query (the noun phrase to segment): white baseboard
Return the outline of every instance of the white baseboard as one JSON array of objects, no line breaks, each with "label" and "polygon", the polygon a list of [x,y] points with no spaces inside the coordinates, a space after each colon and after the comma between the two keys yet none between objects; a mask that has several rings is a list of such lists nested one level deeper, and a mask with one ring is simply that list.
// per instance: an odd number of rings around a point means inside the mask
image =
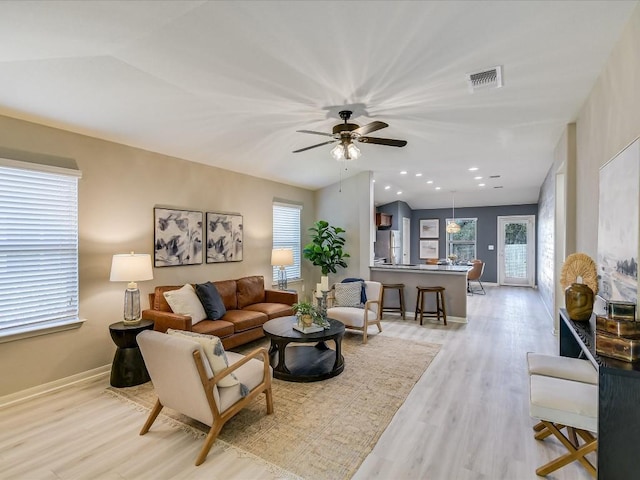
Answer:
[{"label": "white baseboard", "polygon": [[100,377],[110,375],[111,363],[88,371],[83,372],[51,382],[0,397],[0,408],[2,408],[31,399],[38,397],[43,395],[69,386],[75,384]]}]

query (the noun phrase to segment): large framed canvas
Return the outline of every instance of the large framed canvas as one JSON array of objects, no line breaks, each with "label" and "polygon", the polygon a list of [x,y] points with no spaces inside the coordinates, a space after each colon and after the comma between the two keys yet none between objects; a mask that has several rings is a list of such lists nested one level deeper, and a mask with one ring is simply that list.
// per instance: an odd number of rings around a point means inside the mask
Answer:
[{"label": "large framed canvas", "polygon": [[420,238],[439,238],[439,219],[421,219],[419,224],[420,226]]},{"label": "large framed canvas", "polygon": [[164,208],[154,208],[154,267],[161,267],[203,264],[203,213],[198,211],[181,210]]},{"label": "large framed canvas", "polygon": [[637,303],[638,295],[638,270],[640,202],[640,137],[639,137],[600,169],[599,188],[599,208],[597,262],[599,281],[599,296],[608,301],[624,301]]},{"label": "large framed canvas", "polygon": [[243,260],[243,219],[242,215],[207,212],[206,217],[207,229],[206,227],[207,236],[206,263],[213,263],[234,262]]},{"label": "large framed canvas", "polygon": [[439,240],[420,240],[419,248],[419,259],[430,259],[435,258],[435,259],[439,258]]}]

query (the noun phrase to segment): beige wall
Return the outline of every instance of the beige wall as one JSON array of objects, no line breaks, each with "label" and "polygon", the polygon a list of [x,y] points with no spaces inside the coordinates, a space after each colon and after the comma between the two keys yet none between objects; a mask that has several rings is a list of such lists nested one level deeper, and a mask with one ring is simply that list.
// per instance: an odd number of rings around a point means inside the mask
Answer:
[{"label": "beige wall", "polygon": [[[372,236],[374,217],[372,172],[366,171],[316,192],[317,218],[325,220],[331,224],[345,229],[345,250],[349,253],[348,268],[338,270],[337,274],[330,274],[330,282],[336,282],[348,277],[369,278],[369,267],[372,261]],[[315,273],[319,282],[320,272],[319,267],[315,267]]]},{"label": "beige wall", "polygon": [[640,134],[640,4],[634,11],[631,17],[586,102],[580,111],[577,121],[576,221],[576,251],[584,252],[595,258],[597,251],[597,234],[599,169]]},{"label": "beige wall", "polygon": [[74,160],[84,175],[79,183],[79,227],[80,315],[87,320],[79,329],[5,343],[0,346],[0,397],[22,390],[110,364],[115,350],[108,328],[110,324],[121,320],[125,284],[108,282],[112,254],[133,251],[140,253],[153,253],[153,207],[160,206],[207,211],[239,213],[243,215],[244,229],[244,261],[224,264],[160,268],[154,270],[154,281],[140,283],[143,309],[148,305],[147,294],[157,285],[224,279],[256,274],[264,276],[268,287],[271,281],[270,255],[272,246],[272,199],[277,198],[303,203],[302,222],[303,233],[315,221],[314,192],[202,165],[31,123],[0,116],[0,156],[19,159],[60,157]]}]

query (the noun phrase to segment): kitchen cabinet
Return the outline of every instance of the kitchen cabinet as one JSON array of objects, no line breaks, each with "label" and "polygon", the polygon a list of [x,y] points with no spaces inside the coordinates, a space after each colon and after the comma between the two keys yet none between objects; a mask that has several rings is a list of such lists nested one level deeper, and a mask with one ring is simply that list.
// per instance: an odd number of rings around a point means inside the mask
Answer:
[{"label": "kitchen cabinet", "polygon": [[376,226],[379,227],[391,227],[392,225],[392,215],[384,213],[376,213],[375,218]]}]

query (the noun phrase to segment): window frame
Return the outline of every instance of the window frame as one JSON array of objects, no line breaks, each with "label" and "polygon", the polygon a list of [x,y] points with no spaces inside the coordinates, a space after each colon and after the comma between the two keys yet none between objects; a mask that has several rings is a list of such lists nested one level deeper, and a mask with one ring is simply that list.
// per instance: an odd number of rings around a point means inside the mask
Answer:
[{"label": "window frame", "polygon": [[[302,219],[302,212],[303,206],[297,203],[284,201],[273,201],[272,208],[272,249],[279,248],[293,248],[294,265],[285,267],[288,282],[302,281],[302,254],[301,241]],[[288,231],[285,236],[289,238],[277,238],[281,235],[276,234],[276,208],[287,209],[292,216],[297,211],[297,226]],[[272,266],[272,284],[277,286],[278,280],[278,266]]]},{"label": "window frame", "polygon": [[[4,322],[0,318],[0,343],[72,329],[79,328],[85,320],[79,318],[79,246],[78,241],[79,219],[79,203],[78,180],[83,176],[79,170],[29,162],[0,158],[0,168],[20,170],[21,173],[4,172],[3,183],[10,184],[12,180],[11,176],[22,175],[26,182],[41,182],[54,188],[59,188],[61,183],[65,183],[67,190],[62,191],[70,198],[62,202],[51,203],[61,212],[73,211],[75,218],[71,221],[63,222],[62,229],[65,240],[65,248],[70,246],[75,250],[70,256],[67,249],[67,253],[59,253],[53,257],[54,262],[67,260],[66,275],[59,283],[67,285],[64,295],[69,295],[71,308],[64,312],[46,318],[47,314],[46,309],[30,310],[25,307],[18,311],[18,315],[28,312],[32,313],[36,312],[43,316],[43,320],[35,320],[32,315],[29,321],[20,323],[10,319]],[[0,240],[0,263],[5,262],[6,267],[4,277],[15,277],[16,268],[10,270],[11,249],[17,240],[10,240],[8,235]],[[0,206],[0,212],[10,218],[12,213],[20,212],[20,208],[27,208],[22,203],[16,208],[8,206],[10,202],[6,200],[12,197],[6,195],[4,205]],[[17,242],[21,241],[21,235],[30,238],[35,237],[26,233],[29,228],[29,222],[20,223],[14,221],[13,225],[19,236]],[[46,204],[34,194],[26,199],[35,201],[36,208]],[[42,239],[32,252],[36,252],[47,243]],[[43,253],[35,253],[25,260],[34,262],[34,257]],[[0,305],[6,305],[11,299],[0,299]],[[28,172],[32,172],[34,177],[28,178]],[[71,257],[71,266],[67,263]],[[66,178],[56,178],[49,175]]]},{"label": "window frame", "polygon": [[446,218],[445,225],[452,221],[454,221],[459,224],[462,222],[470,222],[470,221],[474,223],[474,240],[453,240],[452,237],[457,234],[446,233],[446,254],[447,258],[451,255],[452,245],[473,245],[473,257],[467,260],[471,260],[477,257],[477,241],[478,219],[473,217],[457,217],[454,219],[450,218]]}]

